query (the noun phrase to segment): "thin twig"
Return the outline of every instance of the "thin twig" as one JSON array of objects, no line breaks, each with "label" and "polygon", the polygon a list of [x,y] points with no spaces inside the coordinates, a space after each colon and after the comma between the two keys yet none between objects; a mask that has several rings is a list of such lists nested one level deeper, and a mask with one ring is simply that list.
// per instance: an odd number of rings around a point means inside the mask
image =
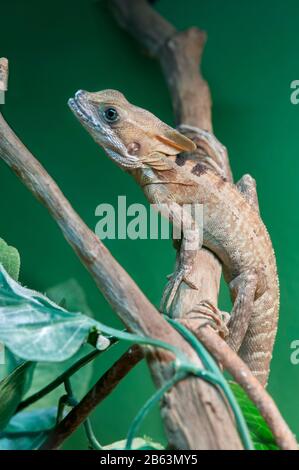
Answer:
[{"label": "thin twig", "polygon": [[116,361],[113,365],[97,382],[81,401],[78,405],[73,408],[69,413],[56,427],[50,434],[41,448],[43,450],[51,450],[58,449],[62,444],[86,419],[99,403],[103,401],[116,387],[119,383],[142,358],[144,357],[141,348],[137,346],[133,346]]}]

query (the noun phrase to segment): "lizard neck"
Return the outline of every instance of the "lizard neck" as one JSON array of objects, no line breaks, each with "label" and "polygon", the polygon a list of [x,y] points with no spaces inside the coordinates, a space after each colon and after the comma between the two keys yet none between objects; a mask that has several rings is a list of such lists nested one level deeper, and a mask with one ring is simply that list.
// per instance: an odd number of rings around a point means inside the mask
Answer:
[{"label": "lizard neck", "polygon": [[130,171],[130,172],[141,187],[152,184],[176,184],[188,186],[194,186],[194,182],[177,166],[175,162],[168,157],[161,154],[154,154],[142,159],[145,164],[141,167]]}]

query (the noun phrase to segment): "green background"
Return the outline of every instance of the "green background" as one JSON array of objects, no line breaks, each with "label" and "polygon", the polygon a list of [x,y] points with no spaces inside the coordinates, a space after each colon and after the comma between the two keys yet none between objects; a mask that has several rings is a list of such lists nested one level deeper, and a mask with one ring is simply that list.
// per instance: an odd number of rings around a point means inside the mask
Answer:
[{"label": "green background", "polygon": [[[213,92],[213,117],[216,135],[228,147],[235,180],[247,171],[256,178],[262,215],[272,237],[277,257],[281,288],[281,309],[278,338],[275,349],[269,389],[294,432],[299,432],[299,410],[297,401],[299,382],[299,367],[290,363],[290,342],[299,337],[299,294],[298,207],[299,141],[298,136],[299,108],[290,103],[290,82],[298,78],[298,30],[299,2],[294,0],[249,0],[241,2],[237,0],[159,0],[156,8],[180,29],[196,24],[209,33],[202,68]],[[152,111],[168,123],[173,123],[170,99],[158,65],[143,54],[133,40],[117,27],[103,3],[90,0],[53,0],[47,3],[36,0],[1,0],[0,56],[7,56],[10,62],[10,82],[3,113],[16,132],[56,180],[75,208],[93,230],[96,224],[95,207],[102,202],[116,204],[118,195],[127,195],[128,203],[144,202],[144,196],[132,179],[115,166],[93,142],[71,114],[66,104],[68,98],[79,88],[95,91],[107,88],[119,89],[133,102]],[[32,288],[42,291],[71,277],[77,279],[84,289],[93,312],[102,322],[119,327],[117,319],[43,207],[36,201],[4,164],[0,162],[1,215],[0,222],[0,236],[19,249],[22,258],[21,281]],[[115,257],[131,275],[153,303],[158,304],[166,276],[172,269],[174,254],[170,241],[143,241],[116,240],[105,242]],[[132,418],[154,388],[145,365],[141,363],[96,411],[92,417],[99,440],[105,444],[124,437]],[[158,409],[147,420],[141,431],[160,440],[163,434]],[[93,379],[97,378],[119,354],[122,347],[118,347],[97,361]],[[85,448],[85,439],[80,431],[66,443],[66,448]],[[224,288],[220,304],[223,309],[230,307]]]}]

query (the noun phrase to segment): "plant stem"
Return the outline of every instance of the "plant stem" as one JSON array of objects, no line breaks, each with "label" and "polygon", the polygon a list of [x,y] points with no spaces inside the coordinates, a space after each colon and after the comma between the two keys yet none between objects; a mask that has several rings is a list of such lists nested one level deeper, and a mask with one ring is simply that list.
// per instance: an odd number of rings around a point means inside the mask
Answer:
[{"label": "plant stem", "polygon": [[39,400],[65,382],[65,380],[71,376],[78,371],[78,370],[86,365],[100,354],[108,349],[118,341],[114,338],[110,338],[110,344],[106,350],[102,351],[98,350],[94,350],[89,353],[80,359],[50,383],[43,388],[20,403],[17,409],[17,413]]}]

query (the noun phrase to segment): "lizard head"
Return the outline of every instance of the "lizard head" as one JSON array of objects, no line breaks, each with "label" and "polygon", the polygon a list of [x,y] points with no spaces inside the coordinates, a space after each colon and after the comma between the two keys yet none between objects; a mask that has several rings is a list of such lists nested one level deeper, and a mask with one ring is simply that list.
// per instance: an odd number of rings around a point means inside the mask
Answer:
[{"label": "lizard head", "polygon": [[151,113],[128,102],[122,93],[114,90],[106,90],[94,93],[79,90],[68,103],[74,114],[99,145],[103,147],[108,156],[115,161],[118,165],[127,169],[134,169],[146,166],[146,156],[157,152],[167,156],[175,155],[184,151],[193,151],[196,147],[192,141],[160,120]]}]

